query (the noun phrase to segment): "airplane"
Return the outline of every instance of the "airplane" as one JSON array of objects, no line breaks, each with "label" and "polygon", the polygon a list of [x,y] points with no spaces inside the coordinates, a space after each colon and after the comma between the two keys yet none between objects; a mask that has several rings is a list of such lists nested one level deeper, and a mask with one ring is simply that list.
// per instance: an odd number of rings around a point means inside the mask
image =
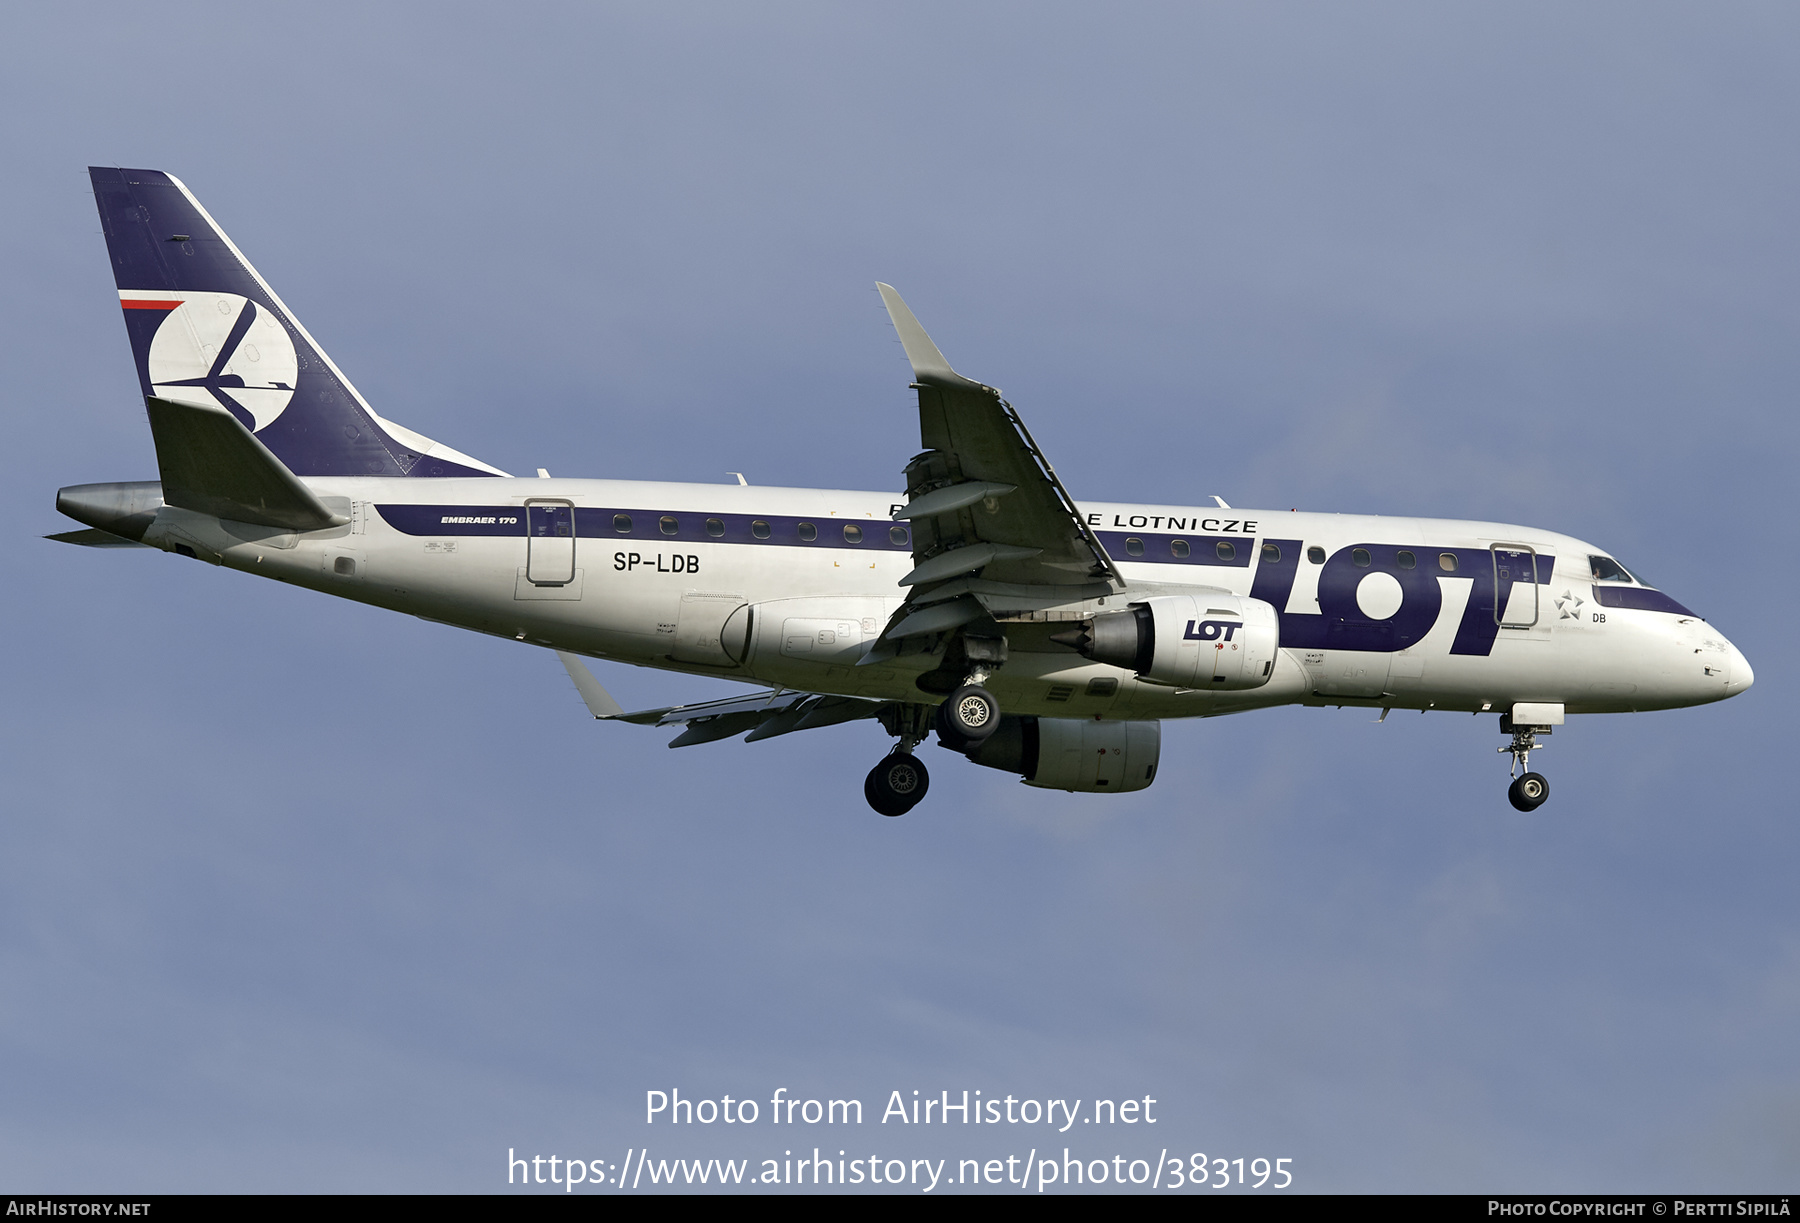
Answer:
[{"label": "airplane", "polygon": [[[1296,705],[1498,714],[1515,809],[1533,811],[1550,793],[1529,757],[1568,715],[1668,709],[1724,700],[1753,685],[1750,662],[1722,633],[1599,547],[1558,532],[1504,523],[1234,509],[1219,498],[1145,505],[1076,500],[1002,392],[956,373],[893,287],[877,286],[904,349],[918,403],[921,451],[904,465],[905,494],[723,484],[517,477],[378,416],[181,181],[161,171],[94,167],[89,170],[155,447],[160,479],[60,488],[56,508],[86,528],[47,538],[91,547],[147,547],[555,651],[595,719],[679,729],[671,748],[742,736],[751,741],[864,719],[896,741],[867,776],[864,797],[880,815],[902,816],[926,796],[930,773],[915,749],[928,740],[1038,788],[1110,795],[1150,787],[1160,765],[1161,721]],[[752,694],[627,713],[597,681],[584,657],[758,684]]]}]

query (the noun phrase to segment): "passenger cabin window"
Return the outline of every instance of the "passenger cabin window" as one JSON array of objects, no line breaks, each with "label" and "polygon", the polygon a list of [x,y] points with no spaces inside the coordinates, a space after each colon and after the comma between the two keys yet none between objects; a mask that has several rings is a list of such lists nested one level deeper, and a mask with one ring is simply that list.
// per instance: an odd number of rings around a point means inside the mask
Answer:
[{"label": "passenger cabin window", "polygon": [[1353,550],[1352,555],[1353,564],[1358,567],[1369,567],[1371,563],[1371,556],[1368,550],[1359,548]]},{"label": "passenger cabin window", "polygon": [[721,537],[725,534],[724,523],[718,518],[707,518],[705,522],[706,535],[716,538]]},{"label": "passenger cabin window", "polygon": [[1216,554],[1220,560],[1230,561],[1235,558],[1236,550],[1234,545],[1227,541],[1221,541],[1216,546]]},{"label": "passenger cabin window", "polygon": [[1125,542],[1125,546],[1127,554],[1134,557],[1141,557],[1144,552],[1144,545],[1142,539],[1135,537],[1129,537]]},{"label": "passenger cabin window", "polygon": [[1323,564],[1326,558],[1325,553],[1323,548],[1319,546],[1312,546],[1307,549],[1307,558],[1310,563],[1317,564]]},{"label": "passenger cabin window", "polygon": [[628,514],[614,514],[613,521],[613,526],[616,532],[624,534],[632,532],[633,524],[632,519]]},{"label": "passenger cabin window", "polygon": [[1281,563],[1281,550],[1276,544],[1264,544],[1261,550],[1261,556],[1264,563],[1275,564]]},{"label": "passenger cabin window", "polygon": [[771,530],[769,524],[762,520],[752,520],[751,529],[753,537],[757,539],[770,539]]},{"label": "passenger cabin window", "polygon": [[676,518],[671,516],[662,516],[659,520],[659,526],[661,533],[667,536],[676,536],[679,531],[679,524]]},{"label": "passenger cabin window", "polygon": [[889,533],[890,542],[895,546],[906,546],[908,542],[908,533],[906,528],[902,526],[895,526],[890,528]]},{"label": "passenger cabin window", "polygon": [[1409,570],[1416,568],[1416,558],[1413,552],[1406,550],[1400,550],[1395,557],[1399,568]]},{"label": "passenger cabin window", "polygon": [[1440,553],[1438,560],[1440,569],[1446,572],[1456,572],[1458,568],[1458,560],[1456,555],[1450,552]]},{"label": "passenger cabin window", "polygon": [[862,542],[863,536],[862,528],[855,524],[845,524],[843,528],[843,536],[846,542],[856,544]]},{"label": "passenger cabin window", "polygon": [[1189,557],[1191,552],[1189,542],[1178,539],[1171,542],[1171,554],[1178,559],[1184,559]]},{"label": "passenger cabin window", "polygon": [[815,524],[808,522],[800,522],[798,526],[798,534],[801,541],[811,542],[817,539],[817,528]]}]

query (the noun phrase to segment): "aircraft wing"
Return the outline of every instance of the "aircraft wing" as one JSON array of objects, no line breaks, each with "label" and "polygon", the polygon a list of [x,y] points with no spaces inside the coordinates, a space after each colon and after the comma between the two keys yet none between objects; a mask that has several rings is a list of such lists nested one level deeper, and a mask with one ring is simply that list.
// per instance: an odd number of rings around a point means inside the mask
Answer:
[{"label": "aircraft wing", "polygon": [[900,583],[916,591],[978,572],[984,581],[1019,586],[1091,587],[1099,582],[1103,594],[1126,583],[1015,410],[996,389],[957,375],[892,286],[877,285],[912,367],[918,398],[923,452],[906,467],[908,503],[894,517],[911,521],[915,567]]},{"label": "aircraft wing", "polygon": [[755,741],[783,734],[876,716],[889,703],[856,698],[774,690],[704,702],[626,713],[578,657],[562,650],[556,652],[595,719],[616,720],[642,725],[681,726],[683,732],[667,744],[672,749],[746,734],[746,741]]}]

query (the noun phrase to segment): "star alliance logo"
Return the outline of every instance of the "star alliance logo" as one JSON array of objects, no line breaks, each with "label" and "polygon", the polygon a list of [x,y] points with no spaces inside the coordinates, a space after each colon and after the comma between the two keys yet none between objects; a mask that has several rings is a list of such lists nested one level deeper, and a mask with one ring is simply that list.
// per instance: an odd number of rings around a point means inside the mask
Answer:
[{"label": "star alliance logo", "polygon": [[1555,598],[1555,604],[1559,611],[1559,619],[1580,619],[1580,609],[1584,603],[1583,599],[1573,594],[1572,590],[1566,590],[1564,594]]}]

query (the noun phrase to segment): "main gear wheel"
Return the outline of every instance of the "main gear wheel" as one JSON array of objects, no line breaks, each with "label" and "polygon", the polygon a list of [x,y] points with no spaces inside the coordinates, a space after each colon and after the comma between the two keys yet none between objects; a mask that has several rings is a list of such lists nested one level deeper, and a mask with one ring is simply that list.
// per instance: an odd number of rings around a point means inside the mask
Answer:
[{"label": "main gear wheel", "polygon": [[865,780],[865,796],[871,807],[881,815],[895,817],[907,813],[924,798],[929,786],[929,774],[924,764],[910,753],[897,751],[885,758],[872,769]]}]

